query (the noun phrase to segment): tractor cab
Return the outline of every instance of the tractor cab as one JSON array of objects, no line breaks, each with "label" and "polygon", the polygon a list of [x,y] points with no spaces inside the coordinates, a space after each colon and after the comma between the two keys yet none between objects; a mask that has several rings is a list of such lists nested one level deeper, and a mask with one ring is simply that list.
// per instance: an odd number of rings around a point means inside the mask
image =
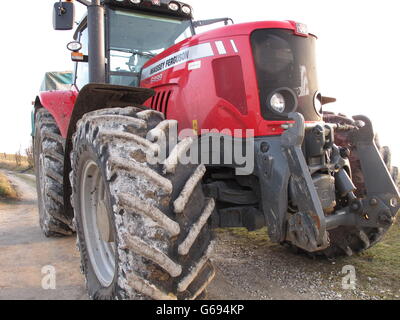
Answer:
[{"label": "tractor cab", "polygon": [[[76,62],[75,73],[75,83],[79,90],[91,82],[103,82],[111,84],[138,87],[142,69],[146,62],[173,45],[193,35],[195,30],[192,21],[192,10],[190,6],[180,2],[163,0],[119,0],[104,0],[103,5],[95,8],[104,12],[97,15],[104,17],[103,21],[97,21],[93,29],[98,28],[104,29],[104,63],[99,64],[98,69],[105,65],[104,76],[104,81],[90,81],[89,63],[97,63],[88,54],[97,50],[90,50],[88,16],[85,17],[79,25],[74,36],[74,43],[79,45],[72,49],[72,60]],[[73,3],[61,3],[65,11]],[[54,29],[62,29],[56,23],[62,18],[56,17]],[[59,9],[56,4],[55,10]],[[74,10],[72,5],[70,10]]]}]

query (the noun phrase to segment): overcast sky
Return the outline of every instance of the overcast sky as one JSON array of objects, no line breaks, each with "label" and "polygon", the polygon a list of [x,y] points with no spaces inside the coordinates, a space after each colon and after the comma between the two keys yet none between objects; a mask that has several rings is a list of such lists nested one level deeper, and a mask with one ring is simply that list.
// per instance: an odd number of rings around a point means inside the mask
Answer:
[{"label": "overcast sky", "polygon": [[[203,19],[230,16],[237,23],[250,21],[271,20],[294,20],[308,24],[310,31],[319,37],[317,51],[321,92],[325,95],[338,98],[338,103],[329,106],[330,110],[347,114],[366,114],[372,119],[383,143],[391,146],[396,163],[400,164],[400,147],[397,130],[399,129],[400,103],[397,99],[400,88],[400,53],[399,24],[400,1],[396,0],[340,0],[332,1],[302,0],[281,0],[277,1],[259,0],[245,1],[241,0],[194,0],[188,1],[194,8],[195,19]],[[30,139],[30,120],[31,102],[35,99],[45,71],[71,70],[72,65],[66,45],[72,38],[72,32],[57,32],[52,30],[52,9],[54,1],[38,0],[4,1],[0,13],[0,24],[2,36],[0,55],[1,86],[0,133],[0,152],[14,152],[28,144]],[[82,5],[75,3],[78,10],[76,21],[83,15]]]}]

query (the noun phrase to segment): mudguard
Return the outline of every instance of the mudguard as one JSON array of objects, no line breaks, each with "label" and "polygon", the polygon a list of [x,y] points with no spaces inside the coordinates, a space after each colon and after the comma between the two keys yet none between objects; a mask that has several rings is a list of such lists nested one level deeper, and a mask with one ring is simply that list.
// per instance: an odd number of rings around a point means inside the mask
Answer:
[{"label": "mudguard", "polygon": [[155,94],[154,90],[150,89],[139,88],[124,86],[120,86],[108,84],[89,84],[81,89],[75,103],[70,120],[69,121],[68,132],[66,138],[64,166],[64,199],[66,215],[73,218],[73,209],[69,200],[72,193],[71,187],[69,181],[69,174],[71,170],[70,159],[70,153],[72,150],[72,136],[76,130],[76,124],[83,116],[85,114],[89,112],[107,108],[117,108],[131,106],[142,106],[143,103]]}]

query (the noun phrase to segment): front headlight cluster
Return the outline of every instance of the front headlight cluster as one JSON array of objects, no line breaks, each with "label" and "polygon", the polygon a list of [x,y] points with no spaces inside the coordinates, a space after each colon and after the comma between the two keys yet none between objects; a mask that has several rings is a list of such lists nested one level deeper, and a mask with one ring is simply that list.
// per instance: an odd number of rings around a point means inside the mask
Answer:
[{"label": "front headlight cluster", "polygon": [[273,94],[271,98],[270,103],[272,109],[279,113],[283,113],[286,105],[284,97],[281,93],[277,92],[278,93]]},{"label": "front headlight cluster", "polygon": [[192,13],[192,9],[187,5],[181,5],[177,2],[173,2],[175,1],[168,3],[168,8],[173,11],[179,11],[177,10],[181,9],[181,11],[187,15],[190,15]]},{"label": "front headlight cluster", "polygon": [[296,93],[292,89],[288,88],[279,88],[271,93],[268,97],[267,102],[267,106],[271,112],[279,115],[283,115],[288,114],[295,111],[298,105],[298,101]]}]

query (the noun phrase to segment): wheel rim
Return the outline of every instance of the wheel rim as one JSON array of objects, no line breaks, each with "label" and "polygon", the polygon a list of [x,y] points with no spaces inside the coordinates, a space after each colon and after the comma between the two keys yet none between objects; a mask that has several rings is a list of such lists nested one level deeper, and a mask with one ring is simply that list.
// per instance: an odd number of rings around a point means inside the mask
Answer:
[{"label": "wheel rim", "polygon": [[90,160],[85,163],[80,183],[81,187],[80,194],[81,212],[86,245],[90,260],[97,278],[104,287],[109,287],[113,281],[115,273],[115,247],[114,234],[107,208],[105,187],[100,169],[94,161]]}]

